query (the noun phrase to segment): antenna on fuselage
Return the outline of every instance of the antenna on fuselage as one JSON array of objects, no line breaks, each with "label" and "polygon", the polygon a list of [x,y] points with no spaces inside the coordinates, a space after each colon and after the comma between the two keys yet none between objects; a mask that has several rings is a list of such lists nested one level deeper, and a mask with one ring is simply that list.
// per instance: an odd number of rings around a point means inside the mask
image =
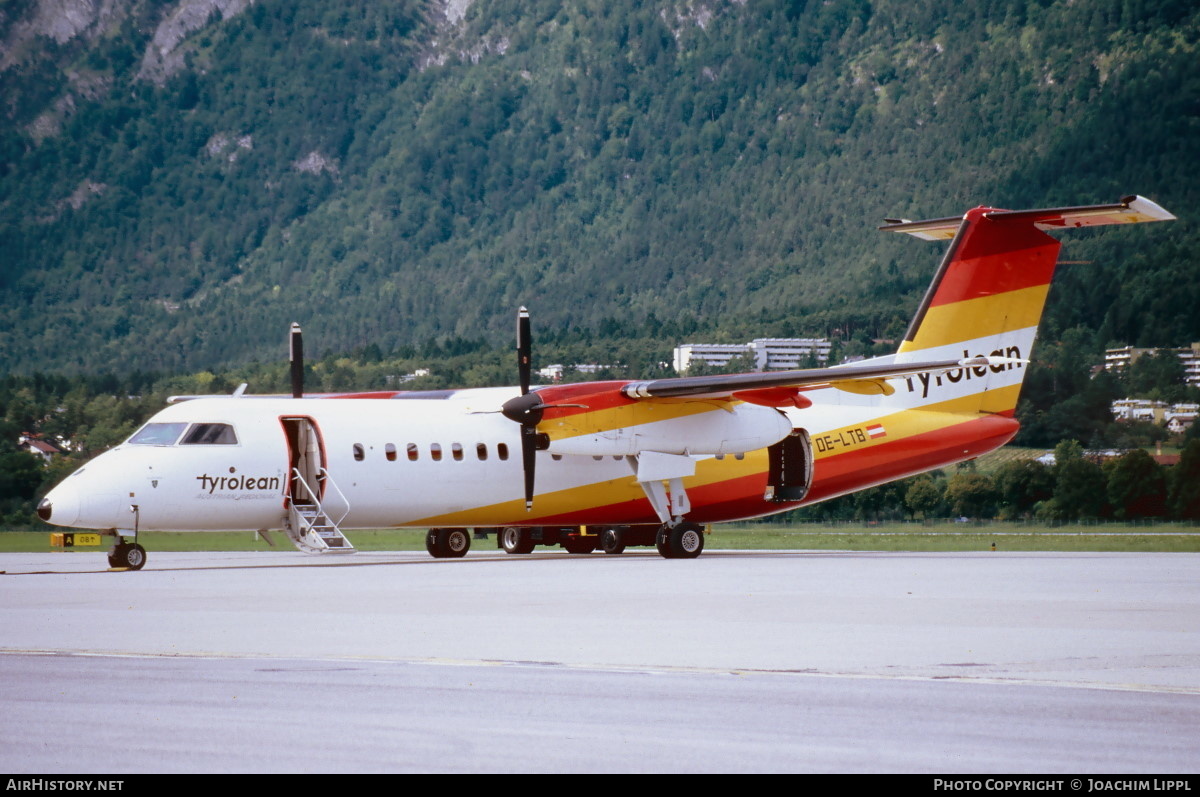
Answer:
[{"label": "antenna on fuselage", "polygon": [[301,327],[298,322],[292,322],[289,339],[289,357],[291,365],[291,376],[292,398],[303,398],[303,348]]}]

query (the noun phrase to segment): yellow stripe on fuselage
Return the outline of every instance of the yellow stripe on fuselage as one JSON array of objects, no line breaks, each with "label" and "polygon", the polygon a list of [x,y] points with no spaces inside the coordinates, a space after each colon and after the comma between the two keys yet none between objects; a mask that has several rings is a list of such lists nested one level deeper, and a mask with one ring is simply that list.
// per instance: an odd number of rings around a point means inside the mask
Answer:
[{"label": "yellow stripe on fuselage", "polygon": [[[535,499],[535,514],[526,513],[523,500],[519,499],[414,520],[403,525],[419,527],[458,526],[467,527],[483,527],[500,525],[507,522],[529,522],[544,517],[555,517],[646,499],[632,471],[626,476],[545,493],[538,493]],[[907,409],[812,435],[814,459],[823,458],[932,432],[990,414],[974,411],[979,402],[979,395],[968,395],[916,409]],[[765,474],[768,469],[766,449],[746,453],[742,460],[730,456],[697,460],[696,475],[684,479],[685,488],[692,490],[744,477]],[[1019,385],[991,391],[1001,403],[1015,400]],[[866,428],[881,424],[887,436],[872,438]],[[541,461],[539,472],[555,466],[555,461]],[[837,439],[842,443],[835,445],[819,443],[824,438]],[[865,439],[857,439],[860,430]]]},{"label": "yellow stripe on fuselage", "polygon": [[[971,394],[919,408],[907,409],[820,433],[811,433],[814,459],[818,460],[850,451],[861,450],[883,443],[891,443],[937,431],[972,419],[998,414],[992,411],[978,409],[981,399],[980,394]],[[1019,384],[988,391],[986,402],[994,405],[1013,404],[1019,391]],[[872,437],[870,427],[882,427],[883,435]]]},{"label": "yellow stripe on fuselage", "polygon": [[[534,513],[526,513],[523,500],[516,500],[415,520],[403,525],[420,527],[455,526],[494,526],[506,522],[526,522],[543,517],[551,517],[634,501],[647,500],[631,469],[627,476],[546,493],[537,493],[534,504]],[[694,490],[705,486],[765,472],[767,466],[766,453],[765,449],[748,453],[740,460],[731,455],[719,460],[714,457],[697,461],[695,475],[684,480],[687,489]],[[539,474],[559,462],[539,462]],[[590,456],[576,459],[591,461]]]}]

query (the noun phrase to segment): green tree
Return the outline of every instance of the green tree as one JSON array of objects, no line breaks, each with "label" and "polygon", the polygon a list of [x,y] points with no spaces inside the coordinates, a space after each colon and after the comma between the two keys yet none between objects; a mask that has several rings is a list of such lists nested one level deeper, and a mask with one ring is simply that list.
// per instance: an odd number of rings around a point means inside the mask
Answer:
[{"label": "green tree", "polygon": [[1055,450],[1056,463],[1054,468],[1055,482],[1053,497],[1043,505],[1043,514],[1051,519],[1066,520],[1100,517],[1105,509],[1106,479],[1100,466],[1084,458],[1081,446],[1074,440],[1067,440],[1059,443]]},{"label": "green tree", "polygon": [[1129,396],[1172,402],[1177,402],[1185,400],[1187,393],[1183,363],[1175,352],[1169,349],[1162,349],[1153,353],[1142,356],[1128,366],[1121,375],[1121,384]]},{"label": "green tree", "polygon": [[18,450],[0,451],[0,501],[11,501],[28,502],[33,498],[43,479],[43,470],[40,457]]},{"label": "green tree", "polygon": [[1200,439],[1191,439],[1184,446],[1179,463],[1172,470],[1170,485],[1169,503],[1172,516],[1181,519],[1200,520]]},{"label": "green tree", "polygon": [[994,515],[996,499],[996,491],[991,479],[981,473],[969,471],[960,471],[951,476],[947,483],[945,491],[945,499],[954,515],[975,518],[990,517]]},{"label": "green tree", "polygon": [[1007,519],[1031,516],[1037,504],[1052,498],[1055,484],[1054,475],[1050,468],[1035,460],[1008,461],[997,469],[993,476],[993,480],[1001,510],[1001,516]]},{"label": "green tree", "polygon": [[1107,495],[1115,516],[1119,519],[1130,519],[1163,516],[1166,512],[1167,491],[1165,479],[1159,466],[1147,452],[1141,449],[1135,449],[1107,466]]},{"label": "green tree", "polygon": [[905,504],[914,515],[926,520],[943,515],[945,510],[944,488],[939,486],[930,475],[922,475],[911,480],[904,497]]}]

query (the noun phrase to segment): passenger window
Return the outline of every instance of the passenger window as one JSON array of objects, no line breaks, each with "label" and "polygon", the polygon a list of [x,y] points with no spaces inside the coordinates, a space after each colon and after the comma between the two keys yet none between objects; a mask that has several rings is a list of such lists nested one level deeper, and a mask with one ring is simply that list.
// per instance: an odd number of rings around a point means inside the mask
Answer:
[{"label": "passenger window", "polygon": [[353,456],[356,461],[363,461],[365,454],[364,448],[361,444],[355,443],[353,446]]},{"label": "passenger window", "polygon": [[197,423],[192,426],[180,442],[184,445],[236,445],[238,441],[233,429],[229,424],[211,423]]},{"label": "passenger window", "polygon": [[476,445],[477,458],[481,461],[485,461],[488,457],[487,447],[485,443],[480,443]]},{"label": "passenger window", "polygon": [[440,444],[436,443],[431,444],[431,458],[435,461],[440,461],[442,457],[442,450]]},{"label": "passenger window", "polygon": [[385,445],[385,456],[388,461],[395,461],[397,457],[397,453],[396,448],[394,444],[389,443]]},{"label": "passenger window", "polygon": [[738,453],[734,455],[735,460],[744,460],[746,454],[742,453]]},{"label": "passenger window", "polygon": [[562,461],[562,456],[564,455],[555,453],[551,455],[553,461]]},{"label": "passenger window", "polygon": [[452,456],[455,461],[461,461],[463,458],[463,448],[461,444],[456,442],[457,443],[452,443]]},{"label": "passenger window", "polygon": [[174,444],[186,426],[186,423],[148,423],[128,440],[128,444],[139,445],[146,445],[169,446]]},{"label": "passenger window", "polygon": [[496,446],[498,458],[501,460],[507,460],[509,455],[508,452],[508,446],[504,443],[500,443]]},{"label": "passenger window", "polygon": [[417,461],[419,457],[419,449],[417,445],[413,443],[409,443],[406,447],[407,455],[409,461]]}]

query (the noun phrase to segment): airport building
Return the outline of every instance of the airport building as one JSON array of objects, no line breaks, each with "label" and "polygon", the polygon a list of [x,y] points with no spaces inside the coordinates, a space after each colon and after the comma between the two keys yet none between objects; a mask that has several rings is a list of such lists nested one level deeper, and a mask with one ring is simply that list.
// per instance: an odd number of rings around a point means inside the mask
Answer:
[{"label": "airport building", "polygon": [[683,373],[696,361],[703,362],[713,367],[724,367],[734,358],[747,355],[753,358],[755,370],[760,371],[797,369],[803,367],[815,358],[817,365],[828,364],[832,345],[828,339],[800,338],[760,338],[744,344],[718,344],[696,343],[683,344],[674,348],[673,365],[677,373]]}]

